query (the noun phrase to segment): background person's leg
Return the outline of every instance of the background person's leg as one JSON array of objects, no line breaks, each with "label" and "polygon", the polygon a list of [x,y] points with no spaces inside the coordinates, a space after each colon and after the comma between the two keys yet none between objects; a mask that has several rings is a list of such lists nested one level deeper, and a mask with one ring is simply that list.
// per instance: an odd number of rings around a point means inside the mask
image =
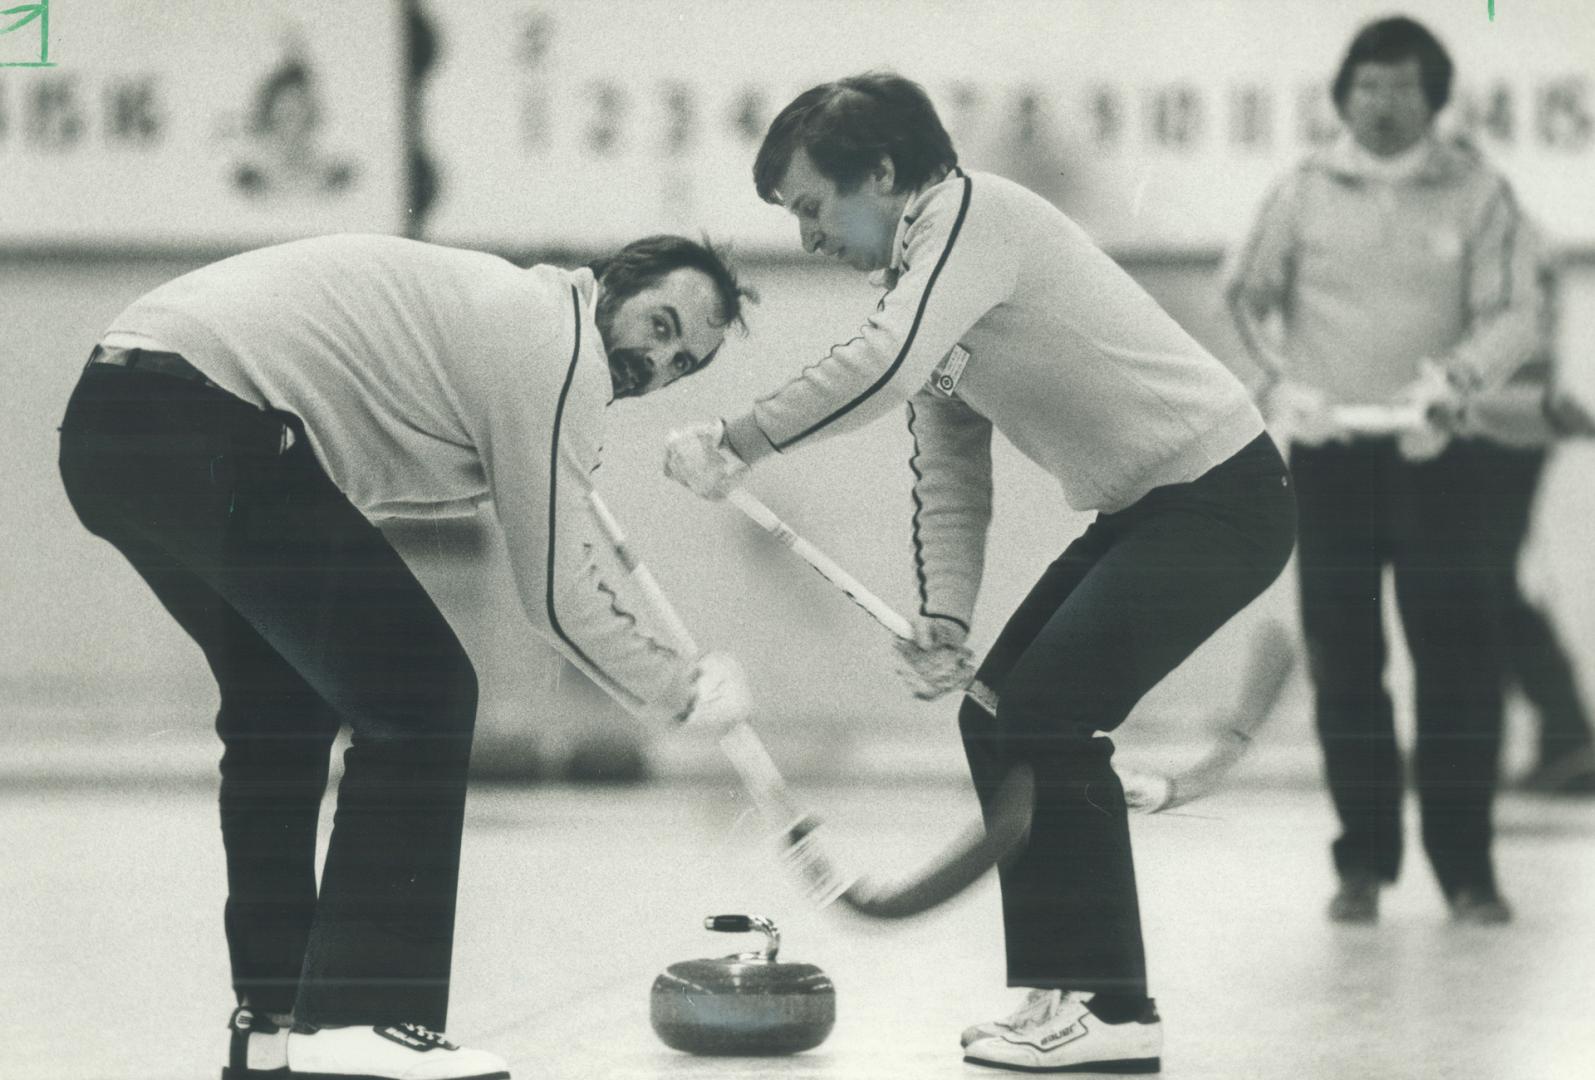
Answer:
[{"label": "background person's leg", "polygon": [[1547,790],[1595,792],[1595,737],[1592,733],[1588,712],[1570,659],[1545,613],[1521,596],[1515,585],[1506,599],[1501,632],[1506,668],[1533,707],[1538,719],[1534,767],[1528,779],[1529,784]]},{"label": "background person's leg", "polygon": [[1499,765],[1502,723],[1501,665],[1495,613],[1496,573],[1488,547],[1481,539],[1482,517],[1492,511],[1477,484],[1477,468],[1468,443],[1456,443],[1432,462],[1412,466],[1407,504],[1411,511],[1396,569],[1397,597],[1415,672],[1417,737],[1415,772],[1421,807],[1423,842],[1444,894],[1450,899],[1466,888],[1492,897],[1497,890],[1493,866],[1491,812]]},{"label": "background person's leg", "polygon": [[1518,583],[1518,564],[1531,524],[1536,495],[1547,455],[1545,450],[1510,448],[1481,443],[1472,447],[1480,470],[1479,483],[1492,510],[1480,522],[1498,565],[1502,660],[1507,680],[1516,683],[1536,713],[1535,762],[1525,782],[1544,789],[1595,790],[1595,737],[1571,661],[1546,614],[1524,597]]},{"label": "background person's leg", "polygon": [[1393,705],[1384,681],[1387,653],[1381,610],[1383,566],[1388,552],[1387,471],[1395,465],[1394,448],[1378,444],[1297,447],[1290,458],[1297,485],[1299,523],[1297,562],[1302,623],[1314,693],[1315,719],[1324,759],[1326,781],[1342,831],[1331,847],[1336,870],[1343,879],[1364,875],[1386,882],[1396,880],[1403,850],[1401,809],[1404,787],[1403,768],[1396,737]]}]

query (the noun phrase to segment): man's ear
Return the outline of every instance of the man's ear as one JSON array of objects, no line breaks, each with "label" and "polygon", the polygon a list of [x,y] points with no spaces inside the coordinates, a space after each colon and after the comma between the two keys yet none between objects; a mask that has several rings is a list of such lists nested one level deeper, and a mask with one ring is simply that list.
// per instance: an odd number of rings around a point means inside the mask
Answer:
[{"label": "man's ear", "polygon": [[889,155],[883,155],[880,160],[870,173],[870,179],[878,194],[893,194],[896,188],[895,164]]}]

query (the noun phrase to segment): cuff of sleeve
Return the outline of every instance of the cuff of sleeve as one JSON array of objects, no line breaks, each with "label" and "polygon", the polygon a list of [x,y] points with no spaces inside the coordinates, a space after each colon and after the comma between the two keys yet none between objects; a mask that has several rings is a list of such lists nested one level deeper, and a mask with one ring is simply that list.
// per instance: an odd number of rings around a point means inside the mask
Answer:
[{"label": "cuff of sleeve", "polygon": [[931,585],[926,593],[921,594],[922,599],[918,609],[920,616],[944,620],[959,625],[967,634],[972,628],[977,584],[973,590],[965,581],[953,581],[941,580]]},{"label": "cuff of sleeve", "polygon": [[1463,394],[1475,393],[1483,388],[1485,381],[1482,375],[1475,366],[1458,357],[1451,357],[1442,364],[1448,382],[1453,389]]},{"label": "cuff of sleeve", "polygon": [[776,452],[775,448],[756,421],[752,411],[725,422],[725,442],[745,464],[752,465],[757,461]]},{"label": "cuff of sleeve", "polygon": [[921,613],[925,618],[940,619],[955,624],[967,635],[971,632],[970,617],[966,614],[962,616],[939,610],[927,610],[922,608]]},{"label": "cuff of sleeve", "polygon": [[671,694],[657,703],[663,713],[677,723],[684,722],[690,715],[697,698],[696,664],[690,662],[685,667],[684,674],[676,683]]}]

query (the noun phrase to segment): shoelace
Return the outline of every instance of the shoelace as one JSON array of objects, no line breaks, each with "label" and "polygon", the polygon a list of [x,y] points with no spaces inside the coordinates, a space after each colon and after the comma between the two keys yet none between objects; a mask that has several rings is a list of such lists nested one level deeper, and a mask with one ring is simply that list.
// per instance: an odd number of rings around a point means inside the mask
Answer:
[{"label": "shoelace", "polygon": [[404,1023],[392,1026],[397,1030],[405,1033],[428,1046],[448,1050],[458,1050],[457,1046],[446,1039],[444,1035],[418,1023]]},{"label": "shoelace", "polygon": [[248,1006],[238,1006],[234,1011],[229,1021],[229,1026],[232,1030],[246,1034],[275,1035],[282,1028],[266,1014],[256,1012]]},{"label": "shoelace", "polygon": [[1032,989],[1024,1004],[1008,1018],[1000,1023],[1012,1030],[1042,1023],[1049,1019],[1063,998],[1063,993],[1053,989]]}]

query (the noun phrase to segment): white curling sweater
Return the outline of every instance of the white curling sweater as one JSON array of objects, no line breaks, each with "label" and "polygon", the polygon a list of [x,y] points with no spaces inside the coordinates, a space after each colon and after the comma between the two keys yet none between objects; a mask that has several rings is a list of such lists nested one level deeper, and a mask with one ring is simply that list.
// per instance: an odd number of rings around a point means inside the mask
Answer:
[{"label": "white curling sweater", "polygon": [[139,335],[180,353],[218,385],[245,401],[299,416],[314,451],[335,484],[370,518],[460,513],[490,498],[503,529],[522,606],[538,632],[627,707],[680,714],[691,699],[692,662],[641,632],[593,561],[593,526],[587,498],[599,461],[604,412],[614,393],[606,353],[592,317],[593,280],[589,271],[540,266],[524,269],[495,256],[387,236],[339,235],[304,240],[247,252],[181,276],[136,301],[116,318],[109,332]]},{"label": "white curling sweater", "polygon": [[[1272,374],[1314,386],[1335,403],[1388,402],[1416,379],[1424,358],[1441,363],[1455,384],[1473,392],[1497,389],[1540,347],[1543,296],[1539,288],[1540,244],[1518,208],[1510,183],[1469,144],[1429,138],[1413,147],[1415,168],[1392,176],[1345,134],[1335,143],[1309,154],[1276,182],[1244,244],[1230,257],[1224,292],[1241,338],[1259,364]],[[1277,356],[1260,321],[1278,314],[1281,332]]]},{"label": "white curling sweater", "polygon": [[1191,481],[1227,459],[1263,432],[1263,421],[1239,379],[1192,338],[1067,216],[1030,190],[999,176],[957,169],[911,196],[899,223],[882,301],[858,334],[745,413],[727,420],[727,442],[748,463],[815,439],[855,429],[906,403],[913,443],[914,552],[921,612],[953,619],[968,627],[981,579],[991,508],[991,435],[995,429],[1058,480],[1068,505],[1077,510],[1121,511],[1158,486]]}]

